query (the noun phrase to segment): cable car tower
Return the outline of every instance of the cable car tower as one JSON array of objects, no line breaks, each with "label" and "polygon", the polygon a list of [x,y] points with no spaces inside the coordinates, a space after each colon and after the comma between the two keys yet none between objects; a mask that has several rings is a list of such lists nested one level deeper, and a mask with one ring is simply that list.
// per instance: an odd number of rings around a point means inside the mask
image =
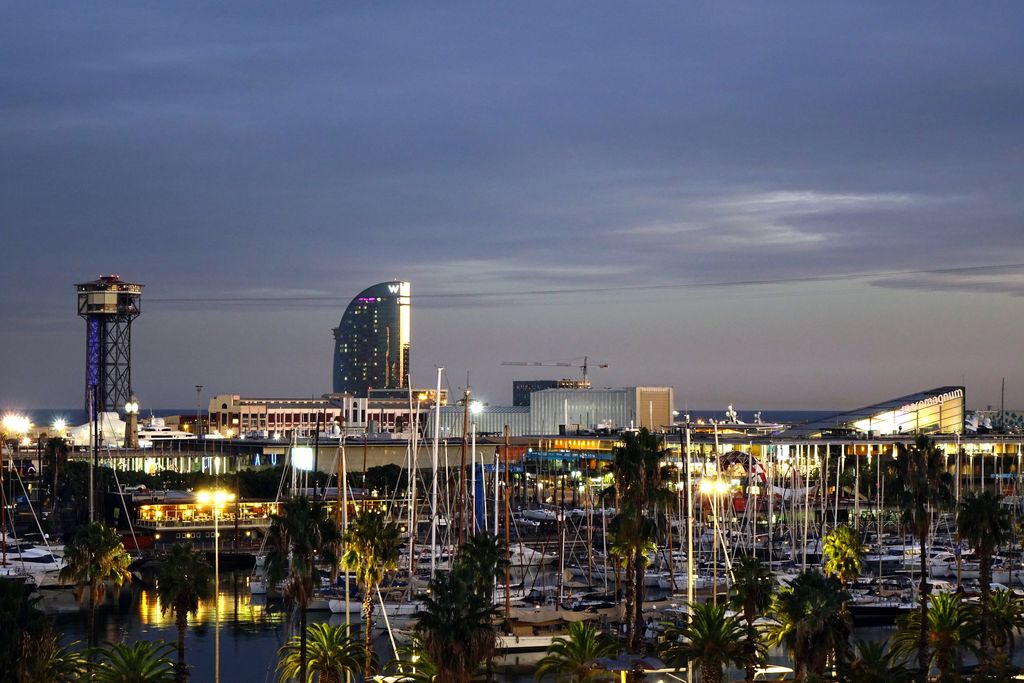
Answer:
[{"label": "cable car tower", "polygon": [[108,275],[91,282],[76,284],[78,303],[78,315],[87,321],[85,393],[85,407],[88,412],[92,401],[92,392],[96,391],[96,412],[114,412],[131,400],[131,322],[141,314],[140,302],[143,285],[124,282],[116,275]]}]

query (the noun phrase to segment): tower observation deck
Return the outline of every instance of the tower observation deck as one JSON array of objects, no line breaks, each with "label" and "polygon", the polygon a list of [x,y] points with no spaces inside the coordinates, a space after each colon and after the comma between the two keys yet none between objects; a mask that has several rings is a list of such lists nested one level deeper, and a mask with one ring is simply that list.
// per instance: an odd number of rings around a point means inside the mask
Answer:
[{"label": "tower observation deck", "polygon": [[85,409],[89,410],[94,385],[97,393],[96,405],[98,411],[116,411],[132,397],[131,374],[131,322],[141,314],[141,296],[143,285],[125,282],[116,275],[108,275],[91,282],[76,284],[78,303],[78,315],[87,321],[85,391]]}]

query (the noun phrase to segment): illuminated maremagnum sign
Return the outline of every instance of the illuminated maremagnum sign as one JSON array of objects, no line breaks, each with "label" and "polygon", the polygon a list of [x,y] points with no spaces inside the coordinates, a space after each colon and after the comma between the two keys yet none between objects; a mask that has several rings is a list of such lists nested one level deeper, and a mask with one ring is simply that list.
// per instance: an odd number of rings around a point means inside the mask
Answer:
[{"label": "illuminated maremagnum sign", "polygon": [[914,403],[903,406],[898,411],[910,412],[945,402],[957,399],[962,399],[964,395],[963,389],[956,389],[939,395],[930,397]]},{"label": "illuminated maremagnum sign", "polygon": [[306,471],[312,471],[314,466],[314,449],[310,447],[291,447],[291,458],[293,467]]}]

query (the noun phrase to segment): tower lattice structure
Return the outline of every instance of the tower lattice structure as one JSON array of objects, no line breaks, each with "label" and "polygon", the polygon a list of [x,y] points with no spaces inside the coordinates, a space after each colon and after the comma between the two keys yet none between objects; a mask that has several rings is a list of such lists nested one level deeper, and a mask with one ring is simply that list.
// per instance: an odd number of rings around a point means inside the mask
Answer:
[{"label": "tower lattice structure", "polygon": [[141,296],[143,285],[122,281],[118,275],[108,275],[91,282],[76,284],[78,300],[78,315],[86,320],[87,327],[86,346],[85,407],[89,412],[95,390],[97,411],[115,412],[132,398],[131,367],[131,323],[141,312]]}]

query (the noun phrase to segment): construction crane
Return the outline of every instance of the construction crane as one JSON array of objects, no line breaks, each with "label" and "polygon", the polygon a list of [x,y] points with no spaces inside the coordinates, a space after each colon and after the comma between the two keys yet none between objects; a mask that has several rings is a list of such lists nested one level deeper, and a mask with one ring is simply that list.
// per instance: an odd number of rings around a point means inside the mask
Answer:
[{"label": "construction crane", "polygon": [[[579,369],[582,373],[582,384],[589,387],[588,370],[590,367],[603,368],[608,368],[608,363],[601,363],[590,365],[588,356],[584,356],[581,358],[575,358],[568,361],[516,361],[502,362],[501,365],[506,366],[533,367],[570,367]],[[582,364],[572,362],[582,360]]]}]

